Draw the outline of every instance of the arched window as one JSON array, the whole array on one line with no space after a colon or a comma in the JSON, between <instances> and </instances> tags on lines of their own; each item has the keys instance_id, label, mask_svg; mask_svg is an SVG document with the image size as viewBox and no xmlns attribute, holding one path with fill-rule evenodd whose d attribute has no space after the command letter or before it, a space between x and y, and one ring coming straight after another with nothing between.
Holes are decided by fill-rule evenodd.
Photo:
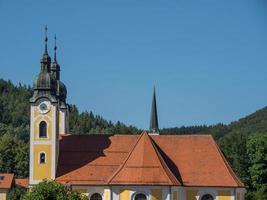
<instances>
[{"instance_id":1,"label":"arched window","mask_svg":"<svg viewBox=\"0 0 267 200\"><path fill-rule=\"evenodd\" d=\"M39 125L39 137L42 138L46 138L47 136L47 123L45 121L41 121Z\"/></svg>"},{"instance_id":2,"label":"arched window","mask_svg":"<svg viewBox=\"0 0 267 200\"><path fill-rule=\"evenodd\" d=\"M206 194L202 196L201 200L214 200L213 196L209 194Z\"/></svg>"},{"instance_id":3,"label":"arched window","mask_svg":"<svg viewBox=\"0 0 267 200\"><path fill-rule=\"evenodd\" d=\"M45 164L46 162L46 157L45 153L41 152L43 153L40 153L40 159L39 157L40 164Z\"/></svg>"},{"instance_id":4,"label":"arched window","mask_svg":"<svg viewBox=\"0 0 267 200\"><path fill-rule=\"evenodd\" d=\"M102 200L102 197L99 193L95 193L91 195L90 200Z\"/></svg>"},{"instance_id":5,"label":"arched window","mask_svg":"<svg viewBox=\"0 0 267 200\"><path fill-rule=\"evenodd\" d=\"M142 193L139 193L135 195L134 200L147 200L147 199L146 195Z\"/></svg>"}]
</instances>

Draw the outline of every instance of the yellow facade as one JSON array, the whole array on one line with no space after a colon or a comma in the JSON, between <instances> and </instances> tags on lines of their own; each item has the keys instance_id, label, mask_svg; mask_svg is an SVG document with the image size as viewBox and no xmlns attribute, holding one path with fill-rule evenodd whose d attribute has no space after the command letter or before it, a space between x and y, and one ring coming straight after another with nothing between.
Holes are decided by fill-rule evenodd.
<instances>
[{"instance_id":1,"label":"yellow facade","mask_svg":"<svg viewBox=\"0 0 267 200\"><path fill-rule=\"evenodd\" d=\"M37 141L47 141L51 140L52 128L52 123L50 119L48 117L44 116L45 117L41 117L43 118L39 120L37 119L34 124L34 140ZM47 138L39 138L39 125L41 121L45 121L47 124Z\"/></svg>"},{"instance_id":2,"label":"yellow facade","mask_svg":"<svg viewBox=\"0 0 267 200\"><path fill-rule=\"evenodd\" d=\"M228 191L218 191L218 200L231 200L231 193Z\"/></svg>"},{"instance_id":3,"label":"yellow facade","mask_svg":"<svg viewBox=\"0 0 267 200\"><path fill-rule=\"evenodd\" d=\"M197 191L191 190L190 190L186 192L186 200L197 200L196 195L197 197Z\"/></svg>"},{"instance_id":4,"label":"yellow facade","mask_svg":"<svg viewBox=\"0 0 267 200\"><path fill-rule=\"evenodd\" d=\"M238 191L237 196L237 200L241 200L241 195Z\"/></svg>"},{"instance_id":5,"label":"yellow facade","mask_svg":"<svg viewBox=\"0 0 267 200\"><path fill-rule=\"evenodd\" d=\"M0 200L6 200L7 198L7 192L9 192L5 189L0 189Z\"/></svg>"},{"instance_id":6,"label":"yellow facade","mask_svg":"<svg viewBox=\"0 0 267 200\"><path fill-rule=\"evenodd\" d=\"M173 200L178 200L178 195L177 191L174 191L173 194Z\"/></svg>"},{"instance_id":7,"label":"yellow facade","mask_svg":"<svg viewBox=\"0 0 267 200\"><path fill-rule=\"evenodd\" d=\"M104 195L105 200L109 200L110 198L110 191L109 190L105 190Z\"/></svg>"},{"instance_id":8,"label":"yellow facade","mask_svg":"<svg viewBox=\"0 0 267 200\"><path fill-rule=\"evenodd\" d=\"M7 198L7 194L5 193L0 193L0 200L6 200Z\"/></svg>"},{"instance_id":9,"label":"yellow facade","mask_svg":"<svg viewBox=\"0 0 267 200\"><path fill-rule=\"evenodd\" d=\"M122 200L130 200L130 194L129 190L125 189L124 189L120 191L119 199Z\"/></svg>"},{"instance_id":10,"label":"yellow facade","mask_svg":"<svg viewBox=\"0 0 267 200\"><path fill-rule=\"evenodd\" d=\"M151 200L162 200L162 189L152 189L151 192Z\"/></svg>"},{"instance_id":11,"label":"yellow facade","mask_svg":"<svg viewBox=\"0 0 267 200\"><path fill-rule=\"evenodd\" d=\"M37 144L39 145L34 145L34 161L33 165L34 169L33 174L33 179L36 180L50 179L51 177L51 152L52 148L51 145ZM46 155L46 163L42 164L39 163L39 156L41 152L44 152Z\"/></svg>"},{"instance_id":12,"label":"yellow facade","mask_svg":"<svg viewBox=\"0 0 267 200\"><path fill-rule=\"evenodd\" d=\"M51 140L52 128L52 112L50 111L44 115L39 113L39 111L37 107L35 107L34 110L34 140L37 141L44 141ZM45 121L47 124L47 138L39 138L39 125L41 121Z\"/></svg>"},{"instance_id":13,"label":"yellow facade","mask_svg":"<svg viewBox=\"0 0 267 200\"><path fill-rule=\"evenodd\" d=\"M59 133L61 134L66 132L63 130L63 112L60 111L59 114Z\"/></svg>"}]
</instances>

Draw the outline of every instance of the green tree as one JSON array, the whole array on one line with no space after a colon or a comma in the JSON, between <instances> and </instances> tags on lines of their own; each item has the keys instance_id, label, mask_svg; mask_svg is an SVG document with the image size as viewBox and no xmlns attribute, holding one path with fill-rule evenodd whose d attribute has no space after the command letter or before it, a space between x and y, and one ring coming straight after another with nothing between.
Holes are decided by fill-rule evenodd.
<instances>
[{"instance_id":1,"label":"green tree","mask_svg":"<svg viewBox=\"0 0 267 200\"><path fill-rule=\"evenodd\" d=\"M230 134L229 134L222 138L218 141L220 147L227 159L230 164L237 175L246 186L250 186L250 181L251 183L249 172L248 174L249 164L249 159L247 153L246 147L247 141L247 135L242 132L234 132Z\"/></svg>"},{"instance_id":2,"label":"green tree","mask_svg":"<svg viewBox=\"0 0 267 200\"><path fill-rule=\"evenodd\" d=\"M6 199L13 200L20 200L25 194L27 190L24 188L20 186L16 186L12 188L8 193L8 198Z\"/></svg>"},{"instance_id":3,"label":"green tree","mask_svg":"<svg viewBox=\"0 0 267 200\"><path fill-rule=\"evenodd\" d=\"M17 177L27 177L29 173L28 174L29 168L29 151L28 144L11 136L12 135L5 135L1 137L0 138L0 171L2 172L11 173L15 173Z\"/></svg>"},{"instance_id":4,"label":"green tree","mask_svg":"<svg viewBox=\"0 0 267 200\"><path fill-rule=\"evenodd\" d=\"M255 200L266 200L267 198L267 185L265 184L260 186L259 186L256 191L255 193L254 191L255 196Z\"/></svg>"},{"instance_id":5,"label":"green tree","mask_svg":"<svg viewBox=\"0 0 267 200\"><path fill-rule=\"evenodd\" d=\"M42 182L35 186L24 195L22 199L25 200L86 200L87 198L83 195L77 192L69 190L71 189L59 183L54 182L56 181L50 181L46 180Z\"/></svg>"},{"instance_id":6,"label":"green tree","mask_svg":"<svg viewBox=\"0 0 267 200\"><path fill-rule=\"evenodd\" d=\"M249 159L250 164L249 171L251 177L253 189L254 188L258 190L263 190L265 189L260 186L267 185L267 134L253 134L249 136L247 144L247 152Z\"/></svg>"}]
</instances>

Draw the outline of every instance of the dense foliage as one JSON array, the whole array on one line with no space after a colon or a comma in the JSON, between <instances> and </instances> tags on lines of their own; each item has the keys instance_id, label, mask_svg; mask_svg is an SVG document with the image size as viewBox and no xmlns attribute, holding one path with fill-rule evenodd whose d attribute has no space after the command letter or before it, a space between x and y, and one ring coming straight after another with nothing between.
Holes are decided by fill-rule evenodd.
<instances>
[{"instance_id":1,"label":"dense foliage","mask_svg":"<svg viewBox=\"0 0 267 200\"><path fill-rule=\"evenodd\" d=\"M8 198L6 199L11 200L18 200L22 199L22 197L26 194L27 190L27 189L17 185L15 186L14 186L10 189L12 190L9 190L8 194Z\"/></svg>"},{"instance_id":2,"label":"dense foliage","mask_svg":"<svg viewBox=\"0 0 267 200\"><path fill-rule=\"evenodd\" d=\"M2 172L11 173L15 173L17 177L28 177L29 153L29 145L23 141L17 139L9 134L5 134L4 136L0 137L0 171Z\"/></svg>"},{"instance_id":3,"label":"dense foliage","mask_svg":"<svg viewBox=\"0 0 267 200\"><path fill-rule=\"evenodd\" d=\"M22 198L24 200L50 200L48 199L55 200L85 200L88 198L75 191L73 191L69 188L59 183L57 183L53 181L48 181L44 180L46 181L41 182L26 193Z\"/></svg>"},{"instance_id":4,"label":"dense foliage","mask_svg":"<svg viewBox=\"0 0 267 200\"><path fill-rule=\"evenodd\" d=\"M215 139L220 146L225 156L240 179L244 182L248 189L247 199L254 200L266 199L267 189L267 107L228 125L220 124L209 126L198 126L167 128L160 130L160 134L212 134ZM29 151L28 147L29 137L29 99L32 93L32 88L23 85L15 86L9 81L0 80L0 171L5 172L11 172L15 173L17 177L24 177L28 176ZM128 134L136 134L138 129L131 126L127 126L121 122L113 123L104 119L100 115L95 115L91 112L79 112L75 105L70 105L70 132L73 134Z\"/></svg>"},{"instance_id":5,"label":"dense foliage","mask_svg":"<svg viewBox=\"0 0 267 200\"><path fill-rule=\"evenodd\" d=\"M75 105L70 105L70 117L69 121L70 125L70 132L73 134L115 134L113 133L122 134L136 134L138 131L138 129L132 126L127 126L124 124L118 121L118 122L114 124L110 121L108 121L104 119L100 116L99 115L95 115L91 112L87 112L87 111L80 113Z\"/></svg>"}]
</instances>

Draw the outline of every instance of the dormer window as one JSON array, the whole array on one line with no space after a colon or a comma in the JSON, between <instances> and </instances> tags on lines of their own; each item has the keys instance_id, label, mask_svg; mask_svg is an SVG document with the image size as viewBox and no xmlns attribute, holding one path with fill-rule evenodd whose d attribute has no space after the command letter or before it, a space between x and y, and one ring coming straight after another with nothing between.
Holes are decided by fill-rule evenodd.
<instances>
[{"instance_id":1,"label":"dormer window","mask_svg":"<svg viewBox=\"0 0 267 200\"><path fill-rule=\"evenodd\" d=\"M45 121L41 121L39 125L39 138L47 138L47 123Z\"/></svg>"}]
</instances>

